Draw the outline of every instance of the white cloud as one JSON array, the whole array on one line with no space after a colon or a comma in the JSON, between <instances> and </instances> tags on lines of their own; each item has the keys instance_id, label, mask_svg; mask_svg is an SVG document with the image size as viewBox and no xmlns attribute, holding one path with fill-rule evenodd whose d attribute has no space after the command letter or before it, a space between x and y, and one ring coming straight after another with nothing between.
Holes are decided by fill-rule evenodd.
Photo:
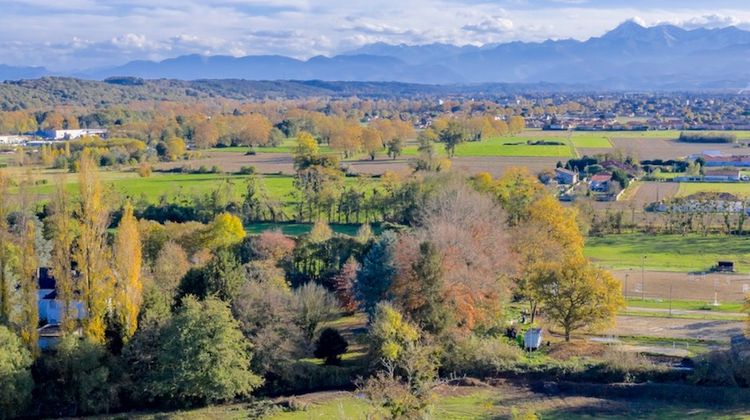
<instances>
[{"instance_id":1,"label":"white cloud","mask_svg":"<svg viewBox=\"0 0 750 420\"><path fill-rule=\"evenodd\" d=\"M639 15L641 24L653 24L667 21L688 28L745 25L750 21L750 12L747 8L715 9L680 6L658 7L640 0L603 2L580 0L372 0L366 2L343 0L142 0L1 0L3 4L0 16L0 62L16 65L43 65L53 69L68 69L119 64L135 59L163 59L182 54L281 54L303 59L320 54L331 55L372 42L419 44L441 42L463 45L501 42L572 38L581 40L600 35L625 20ZM714 0L726 5L727 0ZM630 3L649 5L637 7Z\"/></svg>"}]
</instances>

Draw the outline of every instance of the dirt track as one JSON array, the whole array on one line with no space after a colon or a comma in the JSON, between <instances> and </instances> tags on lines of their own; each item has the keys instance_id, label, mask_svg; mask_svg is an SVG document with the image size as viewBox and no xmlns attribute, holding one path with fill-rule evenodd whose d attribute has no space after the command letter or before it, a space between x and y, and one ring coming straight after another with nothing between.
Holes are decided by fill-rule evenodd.
<instances>
[{"instance_id":1,"label":"dirt track","mask_svg":"<svg viewBox=\"0 0 750 420\"><path fill-rule=\"evenodd\" d=\"M609 330L607 334L618 336L641 336L662 338L695 339L729 342L733 336L743 334L746 323L739 321L700 320L669 318L626 316L617 316L617 326Z\"/></svg>"}]
</instances>

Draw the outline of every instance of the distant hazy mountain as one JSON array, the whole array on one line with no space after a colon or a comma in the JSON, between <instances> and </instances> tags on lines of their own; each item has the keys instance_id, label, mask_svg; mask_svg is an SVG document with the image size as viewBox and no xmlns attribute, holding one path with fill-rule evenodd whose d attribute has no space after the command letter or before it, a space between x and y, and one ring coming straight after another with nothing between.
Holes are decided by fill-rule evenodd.
<instances>
[{"instance_id":1,"label":"distant hazy mountain","mask_svg":"<svg viewBox=\"0 0 750 420\"><path fill-rule=\"evenodd\" d=\"M42 77L50 73L43 67L17 67L1 64L0 65L0 81L5 80L11 80L35 78Z\"/></svg>"},{"instance_id":2,"label":"distant hazy mountain","mask_svg":"<svg viewBox=\"0 0 750 420\"><path fill-rule=\"evenodd\" d=\"M750 81L750 32L735 28L685 30L676 26L664 25L647 28L629 20L602 36L583 41L568 40L548 41L537 43L515 42L478 47L437 44L413 46L376 43L333 57L314 57L306 61L280 56L253 56L241 57L188 55L160 61L136 61L117 67L57 75L96 79L118 76L130 76L150 79L167 78L185 80L212 79L285 80L357 81L366 82L390 81L429 84L518 83L544 83L578 85L601 89L669 89L744 88ZM0 66L0 79L36 78L48 74L44 69Z\"/></svg>"}]
</instances>

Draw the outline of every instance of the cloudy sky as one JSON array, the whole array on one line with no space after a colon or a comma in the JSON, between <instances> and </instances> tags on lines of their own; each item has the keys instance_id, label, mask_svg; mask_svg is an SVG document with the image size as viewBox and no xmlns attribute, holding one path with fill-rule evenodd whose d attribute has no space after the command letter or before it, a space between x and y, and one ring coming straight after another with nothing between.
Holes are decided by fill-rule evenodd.
<instances>
[{"instance_id":1,"label":"cloudy sky","mask_svg":"<svg viewBox=\"0 0 750 420\"><path fill-rule=\"evenodd\" d=\"M602 34L625 20L634 19L648 25L667 22L688 28L736 25L750 30L750 10L746 0L378 0L0 0L0 63L12 65L36 65L55 70L67 70L114 65L137 59L157 60L190 53L231 55L280 54L299 58L340 53L373 42L420 44L439 42L458 44L480 44L520 40L527 41L568 38L583 39Z\"/></svg>"}]
</instances>

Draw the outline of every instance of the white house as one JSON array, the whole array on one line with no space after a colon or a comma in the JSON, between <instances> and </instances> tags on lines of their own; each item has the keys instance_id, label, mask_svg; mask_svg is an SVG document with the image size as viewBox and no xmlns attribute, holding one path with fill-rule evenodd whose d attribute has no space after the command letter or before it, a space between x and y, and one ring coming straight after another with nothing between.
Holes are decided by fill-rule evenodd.
<instances>
[{"instance_id":1,"label":"white house","mask_svg":"<svg viewBox=\"0 0 750 420\"><path fill-rule=\"evenodd\" d=\"M53 129L49 130L44 130L40 132L41 136L48 140L72 140L87 136L94 136L105 137L107 133L107 129L85 129L63 130L56 130Z\"/></svg>"},{"instance_id":2,"label":"white house","mask_svg":"<svg viewBox=\"0 0 750 420\"><path fill-rule=\"evenodd\" d=\"M48 327L59 325L62 315L63 306L58 299L57 287L57 283L49 268L41 267L37 271L37 277L39 316L39 320L45 325L40 330L44 329L48 332L55 329ZM82 319L85 314L83 303L74 299L71 303L71 315L77 319Z\"/></svg>"}]
</instances>

